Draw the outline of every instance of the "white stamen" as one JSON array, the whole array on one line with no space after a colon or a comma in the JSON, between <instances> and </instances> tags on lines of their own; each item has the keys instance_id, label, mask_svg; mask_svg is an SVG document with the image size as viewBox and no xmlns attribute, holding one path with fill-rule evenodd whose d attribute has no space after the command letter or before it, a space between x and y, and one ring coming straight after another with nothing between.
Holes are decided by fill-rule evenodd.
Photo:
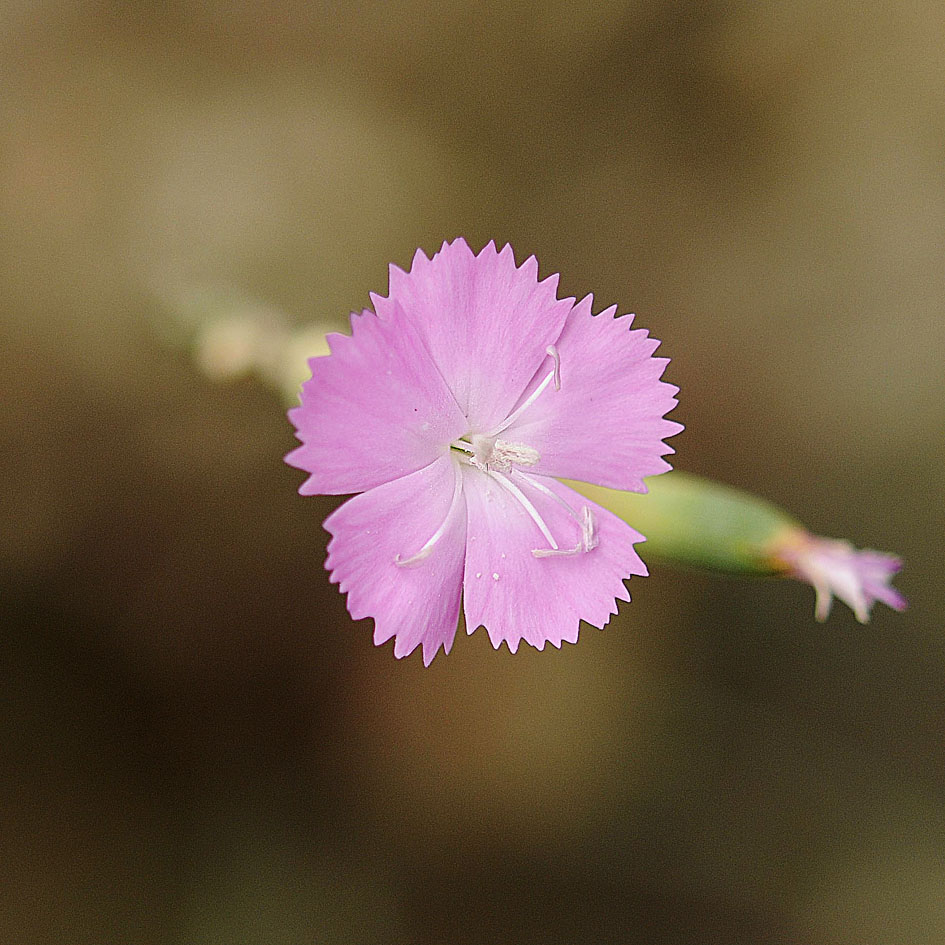
<instances>
[{"instance_id":1,"label":"white stamen","mask_svg":"<svg viewBox=\"0 0 945 945\"><path fill-rule=\"evenodd\" d=\"M493 469L504 472L509 471L514 466L532 466L537 464L541 458L539 452L526 444L511 442L476 434L471 437L474 454L473 464L485 471Z\"/></svg>"},{"instance_id":2,"label":"white stamen","mask_svg":"<svg viewBox=\"0 0 945 945\"><path fill-rule=\"evenodd\" d=\"M583 506L580 518L567 501L532 476L526 475L514 469L511 475L529 485L555 501L564 508L581 529L581 538L578 544L572 549L555 550L543 549L533 549L532 553L537 557L562 556L571 555L591 551L599 545L599 539L596 522L592 510L587 506Z\"/></svg>"},{"instance_id":3,"label":"white stamen","mask_svg":"<svg viewBox=\"0 0 945 945\"><path fill-rule=\"evenodd\" d=\"M462 492L462 476L458 463L453 463L454 477L454 489L452 498L444 520L431 537L415 555L402 559L399 553L395 555L394 561L397 566L408 567L420 562L430 555L434 547L443 536L458 506Z\"/></svg>"},{"instance_id":4,"label":"white stamen","mask_svg":"<svg viewBox=\"0 0 945 945\"><path fill-rule=\"evenodd\" d=\"M556 391L561 390L560 361L560 357L555 345L549 345L546 349L546 353L554 359L554 386Z\"/></svg>"},{"instance_id":5,"label":"white stamen","mask_svg":"<svg viewBox=\"0 0 945 945\"><path fill-rule=\"evenodd\" d=\"M554 557L566 557L575 556L579 554L584 550L580 542L575 547L567 549L548 549L542 548L536 549L532 549L533 556L537 558Z\"/></svg>"},{"instance_id":6,"label":"white stamen","mask_svg":"<svg viewBox=\"0 0 945 945\"><path fill-rule=\"evenodd\" d=\"M592 511L587 505L582 508L582 546L584 551L588 551L592 550L598 546L600 541L597 528L596 520L593 515Z\"/></svg>"},{"instance_id":7,"label":"white stamen","mask_svg":"<svg viewBox=\"0 0 945 945\"><path fill-rule=\"evenodd\" d=\"M558 545L535 507L516 485L505 476L492 470L488 470L487 474L510 492L515 499L519 502L535 523L553 549L557 551Z\"/></svg>"},{"instance_id":8,"label":"white stamen","mask_svg":"<svg viewBox=\"0 0 945 945\"><path fill-rule=\"evenodd\" d=\"M512 425L525 410L533 404L549 385L549 383L554 382L555 390L560 390L560 359L556 347L551 345L545 350L554 360L554 367L527 399L505 419L499 427L490 432L488 436L494 437Z\"/></svg>"},{"instance_id":9,"label":"white stamen","mask_svg":"<svg viewBox=\"0 0 945 945\"><path fill-rule=\"evenodd\" d=\"M568 502L559 495L550 489L533 476L529 476L516 470L512 474L515 478L536 489L546 496L552 499L564 508L575 521L577 521L577 515Z\"/></svg>"}]
</instances>

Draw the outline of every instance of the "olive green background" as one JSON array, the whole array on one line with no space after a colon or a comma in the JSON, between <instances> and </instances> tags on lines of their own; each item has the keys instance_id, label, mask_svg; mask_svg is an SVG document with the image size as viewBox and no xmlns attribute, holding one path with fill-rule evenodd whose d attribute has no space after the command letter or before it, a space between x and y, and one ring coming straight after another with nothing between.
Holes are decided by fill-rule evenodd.
<instances>
[{"instance_id":1,"label":"olive green background","mask_svg":"<svg viewBox=\"0 0 945 945\"><path fill-rule=\"evenodd\" d=\"M704 2L393 3L9 1L0 6L0 641L0 855L0 941L21 944L295 945L299 943L692 943L904 945L945 942L945 657L942 586L945 318L945 9L934 3ZM903 554L910 610L901 617L880 606L864 628L840 605L825 626L815 624L810 587L654 570L604 633L585 627L577 647L496 654L481 630L428 668L371 646L369 622L354 624L324 571L323 519L337 500L299 498L300 474L280 461L294 441L277 397L252 381L212 385L168 338L174 300L198 287L219 287L331 326L386 287L386 266L461 234L477 247L492 237L562 276L562 290L636 312L673 360L666 377L681 387L676 463L779 502L817 531Z\"/></svg>"}]
</instances>

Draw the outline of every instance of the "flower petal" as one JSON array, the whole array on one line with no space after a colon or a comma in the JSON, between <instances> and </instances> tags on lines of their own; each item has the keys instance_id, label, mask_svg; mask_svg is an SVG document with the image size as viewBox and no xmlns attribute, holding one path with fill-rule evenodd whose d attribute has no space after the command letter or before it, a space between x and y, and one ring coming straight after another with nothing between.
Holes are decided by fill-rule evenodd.
<instances>
[{"instance_id":1,"label":"flower petal","mask_svg":"<svg viewBox=\"0 0 945 945\"><path fill-rule=\"evenodd\" d=\"M310 473L310 477L299 490L303 494L340 494L364 491L421 469L443 455L450 441L465 432L466 421L425 349L416 328L403 312L394 307L383 321L370 312L352 316L353 336L330 334L331 356L311 359L312 378L302 386L301 405L288 412L302 444L286 457L287 462Z\"/></svg>"},{"instance_id":2,"label":"flower petal","mask_svg":"<svg viewBox=\"0 0 945 945\"><path fill-rule=\"evenodd\" d=\"M463 470L468 519L464 584L464 605L468 633L484 624L496 649L505 640L514 654L521 639L541 650L546 641L560 647L562 641L576 643L580 619L601 629L616 611L615 599L630 600L623 581L632 574L645 575L647 570L632 546L644 538L615 516L553 479L534 477L545 488L569 504L578 515L587 506L596 518L599 544L592 550L568 556L536 557L532 549L548 548L548 542L521 503L493 477L467 466ZM535 508L562 549L577 544L582 532L574 518L555 500L520 478L515 483Z\"/></svg>"},{"instance_id":3,"label":"flower petal","mask_svg":"<svg viewBox=\"0 0 945 945\"><path fill-rule=\"evenodd\" d=\"M422 643L424 664L429 665L440 646L449 653L457 626L461 596L466 525L463 495L454 486L462 484L455 461L445 456L425 468L350 499L325 520L324 526L333 536L328 545L327 567L332 579L348 597L347 606L353 619L375 618L374 643L380 645L395 637L394 655L401 659ZM414 564L399 564L419 552L445 522L445 529L428 556Z\"/></svg>"},{"instance_id":4,"label":"flower petal","mask_svg":"<svg viewBox=\"0 0 945 945\"><path fill-rule=\"evenodd\" d=\"M863 578L865 590L871 606L876 600L881 601L893 609L901 612L907 608L908 602L904 596L887 582L902 569L902 561L897 556L864 548L858 555L858 567Z\"/></svg>"},{"instance_id":5,"label":"flower petal","mask_svg":"<svg viewBox=\"0 0 945 945\"><path fill-rule=\"evenodd\" d=\"M859 623L867 623L874 603L881 601L897 611L906 609L908 600L890 584L891 579L902 568L901 560L894 555L867 549L857 549L847 541L825 538L798 530L787 533L772 550L775 563L800 580L807 581L814 587L816 594L815 617L823 622L829 614L834 596L845 602L853 611Z\"/></svg>"},{"instance_id":6,"label":"flower petal","mask_svg":"<svg viewBox=\"0 0 945 945\"><path fill-rule=\"evenodd\" d=\"M593 317L591 295L573 307L556 346L560 362L560 390L550 385L503 434L505 440L526 443L542 456L534 471L546 475L583 481L622 490L645 492L644 477L666 471L671 467L661 457L674 451L661 441L683 429L681 425L662 416L676 405L677 388L659 380L669 360L651 356L660 343L642 329L629 331L632 315L614 319L615 306ZM548 371L543 367L533 380L526 395L536 388Z\"/></svg>"},{"instance_id":7,"label":"flower petal","mask_svg":"<svg viewBox=\"0 0 945 945\"><path fill-rule=\"evenodd\" d=\"M378 316L390 318L398 302L421 327L430 353L465 415L473 432L485 432L506 419L546 355L544 350L558 339L574 299L557 300L557 274L539 283L537 261L532 256L517 269L513 252L508 244L498 253L492 241L476 256L462 238L446 244L430 260L418 249L409 274L391 265L389 298L371 295Z\"/></svg>"}]
</instances>

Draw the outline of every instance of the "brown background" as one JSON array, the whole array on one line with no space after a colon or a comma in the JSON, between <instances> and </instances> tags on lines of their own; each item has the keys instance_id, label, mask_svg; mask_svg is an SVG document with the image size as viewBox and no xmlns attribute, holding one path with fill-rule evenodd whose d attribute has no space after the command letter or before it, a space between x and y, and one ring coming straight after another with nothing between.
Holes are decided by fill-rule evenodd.
<instances>
[{"instance_id":1,"label":"brown background","mask_svg":"<svg viewBox=\"0 0 945 945\"><path fill-rule=\"evenodd\" d=\"M945 941L945 665L942 588L945 221L945 13L937 3L704 2L472 3L24 2L0 7L0 464L1 941L13 943L220 945L320 943L937 943ZM561 651L494 653L482 631L427 669L371 646L368 623L353 625L321 568L330 500L298 498L300 475L280 462L293 441L278 398L250 381L214 387L167 338L168 301L197 286L224 286L308 320L336 323L386 285L386 266L455 236L506 242L562 275L563 290L636 311L674 360L667 377L682 388L677 464L771 497L821 532L903 553L907 615L880 608L864 628L841 606L824 627L813 623L811 589L790 583L740 582L655 568L609 628Z\"/></svg>"}]
</instances>

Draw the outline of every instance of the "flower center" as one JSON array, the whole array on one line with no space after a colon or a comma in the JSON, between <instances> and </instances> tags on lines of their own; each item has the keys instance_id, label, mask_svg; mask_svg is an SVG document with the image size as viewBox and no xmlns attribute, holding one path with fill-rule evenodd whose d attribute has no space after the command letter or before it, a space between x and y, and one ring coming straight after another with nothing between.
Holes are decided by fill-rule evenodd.
<instances>
[{"instance_id":1,"label":"flower center","mask_svg":"<svg viewBox=\"0 0 945 945\"><path fill-rule=\"evenodd\" d=\"M536 466L541 458L539 452L526 444L502 439L498 436L509 427L553 384L556 391L561 389L560 359L556 347L548 346L547 353L553 360L553 367L524 402L517 407L502 423L487 433L468 433L449 444L455 462L456 478L453 497L444 521L418 552L406 558L395 556L395 563L400 566L414 565L426 558L443 535L458 504L462 486L461 465L469 465L481 471L508 492L530 517L550 547L533 549L532 554L538 558L575 555L593 550L599 543L596 522L590 508L583 505L580 515L560 496L542 483L535 475L522 472L520 468ZM544 519L519 485L535 491L563 507L580 530L579 540L574 547L561 548Z\"/></svg>"},{"instance_id":2,"label":"flower center","mask_svg":"<svg viewBox=\"0 0 945 945\"><path fill-rule=\"evenodd\" d=\"M472 454L468 461L482 470L510 471L513 466L534 466L540 461L540 455L537 450L522 443L511 442L474 433L470 438Z\"/></svg>"},{"instance_id":3,"label":"flower center","mask_svg":"<svg viewBox=\"0 0 945 945\"><path fill-rule=\"evenodd\" d=\"M493 471L508 472L515 466L535 466L540 460L540 452L524 444L500 439L499 435L515 422L541 395L553 381L556 392L561 387L560 358L556 347L550 344L545 351L553 361L553 367L526 400L516 408L495 428L487 433L469 433L450 444L451 449L472 454L465 461L486 472Z\"/></svg>"}]
</instances>

